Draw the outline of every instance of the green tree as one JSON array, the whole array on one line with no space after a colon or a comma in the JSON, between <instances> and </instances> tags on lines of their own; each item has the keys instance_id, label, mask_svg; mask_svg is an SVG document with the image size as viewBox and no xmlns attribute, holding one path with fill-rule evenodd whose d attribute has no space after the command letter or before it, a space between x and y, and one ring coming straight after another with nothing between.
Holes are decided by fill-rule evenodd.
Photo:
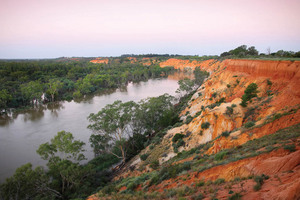
<instances>
[{"instance_id":1,"label":"green tree","mask_svg":"<svg viewBox=\"0 0 300 200\"><path fill-rule=\"evenodd\" d=\"M169 125L174 121L176 121L177 117L174 113L174 108L172 103L174 99L174 97L170 95L166 94L165 94L158 97L154 97L141 100L139 103L134 122L134 128L138 131L136 132L142 133L147 132L151 134L152 133L159 130L160 128L165 127Z\"/></svg>"},{"instance_id":2,"label":"green tree","mask_svg":"<svg viewBox=\"0 0 300 200\"><path fill-rule=\"evenodd\" d=\"M50 187L50 180L46 173L42 167L38 167L33 170L31 162L24 165L18 168L12 177L6 179L6 182L1 185L0 190L0 195L3 199L7 200L16 199L14 200L23 199L42 199L42 197L46 197L50 199L57 197L62 197L58 191L54 190Z\"/></svg>"},{"instance_id":3,"label":"green tree","mask_svg":"<svg viewBox=\"0 0 300 200\"><path fill-rule=\"evenodd\" d=\"M40 146L37 151L37 152L41 157L42 159L47 160L50 162L54 162L59 158L63 160L65 160L69 159L78 162L84 160L85 158L82 152L84 151L83 147L85 143L78 140L74 140L72 133L63 131L61 131L57 133L57 135L53 138L52 138L50 143L48 142L40 145Z\"/></svg>"},{"instance_id":4,"label":"green tree","mask_svg":"<svg viewBox=\"0 0 300 200\"><path fill-rule=\"evenodd\" d=\"M50 79L48 83L48 87L47 92L50 93L52 101L54 101L55 94L57 94L59 90L63 88L63 83L60 81L56 79Z\"/></svg>"},{"instance_id":5,"label":"green tree","mask_svg":"<svg viewBox=\"0 0 300 200\"><path fill-rule=\"evenodd\" d=\"M133 132L132 121L134 117L137 104L132 101L124 103L120 101L116 101L112 104L108 104L100 111L96 114L93 113L89 115L88 120L92 123L87 127L95 133L89 138L92 145L96 154L103 152L108 152L114 155L119 158L121 158L124 163L126 159L126 149L125 145L126 140ZM115 151L114 146L121 152L121 156Z\"/></svg>"},{"instance_id":6,"label":"green tree","mask_svg":"<svg viewBox=\"0 0 300 200\"><path fill-rule=\"evenodd\" d=\"M251 103L251 99L254 97L257 97L258 90L257 89L258 87L256 83L251 83L251 85L250 83L246 89L245 88L244 95L242 97L242 101L240 105L243 105L241 106L245 107L247 106L247 102L250 101Z\"/></svg>"},{"instance_id":7,"label":"green tree","mask_svg":"<svg viewBox=\"0 0 300 200\"><path fill-rule=\"evenodd\" d=\"M198 86L202 85L202 82L203 84L205 78L209 76L209 73L205 71L203 71L199 68L201 67L196 67L194 71L195 80L195 84Z\"/></svg>"},{"instance_id":8,"label":"green tree","mask_svg":"<svg viewBox=\"0 0 300 200\"><path fill-rule=\"evenodd\" d=\"M180 93L178 94L185 93L189 93L195 89L196 87L195 81L193 80L187 79L189 78L184 78L183 80L179 80L178 83L179 87L176 91L176 93Z\"/></svg>"},{"instance_id":9,"label":"green tree","mask_svg":"<svg viewBox=\"0 0 300 200\"><path fill-rule=\"evenodd\" d=\"M247 53L248 55L257 56L259 53L254 46L252 46L248 48L248 52Z\"/></svg>"},{"instance_id":10,"label":"green tree","mask_svg":"<svg viewBox=\"0 0 300 200\"><path fill-rule=\"evenodd\" d=\"M6 89L2 89L1 91L0 89L0 112L1 114L3 110L4 112L6 111L8 102L12 99L12 96L10 95Z\"/></svg>"},{"instance_id":11,"label":"green tree","mask_svg":"<svg viewBox=\"0 0 300 200\"><path fill-rule=\"evenodd\" d=\"M32 102L32 104L36 103L41 101L41 99L43 92L43 85L38 81L31 81L28 83L23 84L19 87L21 87L21 91L26 100L28 100Z\"/></svg>"},{"instance_id":12,"label":"green tree","mask_svg":"<svg viewBox=\"0 0 300 200\"><path fill-rule=\"evenodd\" d=\"M48 142L40 145L37 151L41 158L48 161L47 165L49 170L47 173L51 178L51 188L56 191L60 194L62 199L69 199L73 196L75 192L79 190L84 181L94 173L90 166L83 166L78 163L86 158L83 154L83 147L85 143L78 140L74 140L72 133L63 131L61 131L53 138L52 138L50 143Z\"/></svg>"}]
</instances>

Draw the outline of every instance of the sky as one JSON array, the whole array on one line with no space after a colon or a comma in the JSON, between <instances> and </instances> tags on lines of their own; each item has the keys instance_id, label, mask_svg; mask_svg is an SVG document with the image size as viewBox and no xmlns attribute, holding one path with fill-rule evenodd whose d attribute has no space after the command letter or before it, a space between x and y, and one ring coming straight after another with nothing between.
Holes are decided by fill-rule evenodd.
<instances>
[{"instance_id":1,"label":"sky","mask_svg":"<svg viewBox=\"0 0 300 200\"><path fill-rule=\"evenodd\" d=\"M110 56L118 56L122 54L144 54L148 53L194 55L218 55L223 52L233 49L241 45L255 46L262 53L266 53L268 47L273 52L280 50L300 51L300 0L183 0L0 0L0 58L49 58L78 56L83 57Z\"/></svg>"}]
</instances>

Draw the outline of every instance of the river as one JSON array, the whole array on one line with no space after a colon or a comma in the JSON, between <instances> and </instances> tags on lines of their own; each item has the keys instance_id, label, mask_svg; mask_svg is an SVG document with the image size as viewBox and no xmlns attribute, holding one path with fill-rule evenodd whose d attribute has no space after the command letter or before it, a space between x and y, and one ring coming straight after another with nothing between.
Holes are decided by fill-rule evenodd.
<instances>
[{"instance_id":1,"label":"river","mask_svg":"<svg viewBox=\"0 0 300 200\"><path fill-rule=\"evenodd\" d=\"M89 138L91 131L86 127L90 124L87 119L90 113L95 113L102 109L105 105L110 104L119 99L124 102L133 100L137 102L142 99L149 97L155 97L167 93L174 96L175 92L178 87L177 81L185 76L180 73L175 73L167 78L151 79L145 82L133 83L129 83L127 87L98 94L92 97L89 97L79 102L72 101L70 102L65 101L50 105L13 114L11 117L0 117L0 182L4 182L6 178L12 175L18 167L29 162L34 166L45 165L45 161L41 160L39 156L36 152L40 144L50 141L58 132L64 130L72 133L76 140L80 140L86 143L85 148L86 150L85 155L90 161L94 156L89 143Z\"/></svg>"}]
</instances>

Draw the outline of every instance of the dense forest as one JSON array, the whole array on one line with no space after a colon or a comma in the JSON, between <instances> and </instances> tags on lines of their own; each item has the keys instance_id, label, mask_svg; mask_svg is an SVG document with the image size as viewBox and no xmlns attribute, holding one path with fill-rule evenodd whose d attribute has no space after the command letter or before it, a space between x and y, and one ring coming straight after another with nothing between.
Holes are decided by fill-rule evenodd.
<instances>
[{"instance_id":1,"label":"dense forest","mask_svg":"<svg viewBox=\"0 0 300 200\"><path fill-rule=\"evenodd\" d=\"M116 88L126 84L131 81L136 82L162 76L166 76L173 69L169 68L160 68L158 65L144 66L140 63L121 62L122 60L113 59L107 64L97 64L91 63L85 60L73 61L68 61L56 59L57 60L25 61L14 62L10 61L4 61L0 62L0 111L5 112L9 108L16 108L35 105L60 100L70 100L108 88Z\"/></svg>"}]
</instances>

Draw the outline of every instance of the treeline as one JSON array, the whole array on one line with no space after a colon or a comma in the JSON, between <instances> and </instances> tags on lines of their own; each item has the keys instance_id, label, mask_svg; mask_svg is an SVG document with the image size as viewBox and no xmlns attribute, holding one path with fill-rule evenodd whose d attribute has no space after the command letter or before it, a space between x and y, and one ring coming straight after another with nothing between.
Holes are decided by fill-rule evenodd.
<instances>
[{"instance_id":1,"label":"treeline","mask_svg":"<svg viewBox=\"0 0 300 200\"><path fill-rule=\"evenodd\" d=\"M168 58L172 57L181 56L177 54L122 54L121 57L129 57L144 58Z\"/></svg>"},{"instance_id":2,"label":"treeline","mask_svg":"<svg viewBox=\"0 0 300 200\"><path fill-rule=\"evenodd\" d=\"M223 52L220 56L222 58L248 58L246 57L253 58L251 57L259 58L263 57L268 58L300 58L300 51L297 52L280 50L276 52L271 53L271 52L270 48L267 49L267 53L259 53L259 51L253 46L247 47L247 45L242 45L238 47L227 52Z\"/></svg>"},{"instance_id":3,"label":"treeline","mask_svg":"<svg viewBox=\"0 0 300 200\"><path fill-rule=\"evenodd\" d=\"M39 103L46 103L51 101L64 100L70 100L84 96L106 88L116 88L122 85L126 85L130 81L136 82L162 76L166 76L173 70L170 68L160 68L158 65L144 66L140 63L133 64L129 62L125 62L121 63L112 61L107 64L95 64L85 61L80 62L76 61L60 62L50 60L48 61L37 61L15 62L0 62L0 112L4 112L9 108L15 108L28 106L32 106Z\"/></svg>"}]
</instances>

